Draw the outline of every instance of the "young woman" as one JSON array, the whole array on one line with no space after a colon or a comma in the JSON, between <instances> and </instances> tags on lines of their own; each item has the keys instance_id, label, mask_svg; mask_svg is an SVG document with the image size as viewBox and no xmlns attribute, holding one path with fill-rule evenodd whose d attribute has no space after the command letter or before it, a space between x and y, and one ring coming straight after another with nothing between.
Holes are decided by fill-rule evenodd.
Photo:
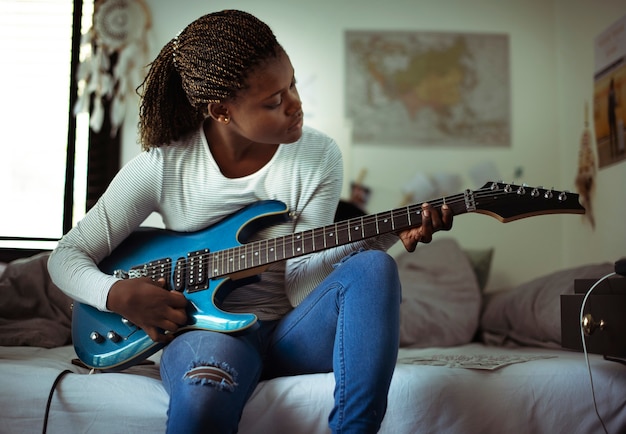
<instances>
[{"instance_id":1,"label":"young woman","mask_svg":"<svg viewBox=\"0 0 626 434\"><path fill-rule=\"evenodd\" d=\"M246 12L228 10L206 15L193 22L163 48L151 67L143 85L140 113L140 139L145 151L123 167L93 209L62 239L49 260L49 269L55 283L72 297L100 309L115 312L142 328L155 342L167 343L161 358L161 376L170 397L167 432L235 433L245 404L260 380L277 376L333 371L336 379L335 404L328 421L335 433L376 433L385 415L388 390L397 357L401 292L395 262L384 251L399 239L397 234L388 234L280 262L263 271L260 281L239 287L224 298L221 308L231 312L253 312L259 317L258 327L239 335L200 330L175 333L187 320L187 300L180 292L163 290L164 282L146 278L122 279L102 273L97 265L153 212L159 212L167 229L187 233L208 227L249 204L264 199L277 199L287 204L293 216L289 223L272 226L256 233L257 239L267 239L331 224L338 203L342 181L342 160L334 140L303 125L303 114L291 61L268 26ZM440 213L425 204L422 225L398 234L408 251L414 249L418 241L429 242L434 231L451 228L453 217L446 207Z\"/></svg>"}]
</instances>

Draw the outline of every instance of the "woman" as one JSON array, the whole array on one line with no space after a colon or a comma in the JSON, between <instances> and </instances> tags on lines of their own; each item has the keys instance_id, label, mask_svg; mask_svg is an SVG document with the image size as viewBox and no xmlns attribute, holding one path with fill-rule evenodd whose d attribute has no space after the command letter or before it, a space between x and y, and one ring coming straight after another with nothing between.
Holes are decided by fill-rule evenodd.
<instances>
[{"instance_id":1,"label":"woman","mask_svg":"<svg viewBox=\"0 0 626 434\"><path fill-rule=\"evenodd\" d=\"M267 25L246 12L227 10L200 17L167 44L154 61L143 84L140 114L140 139L145 151L123 167L93 209L63 238L51 256L48 267L55 283L72 297L103 310L114 311L140 327L155 341L167 343L161 358L161 377L170 397L167 432L235 432L245 404L260 380L277 376L333 371L336 379L335 404L328 421L333 433L377 433L386 411L387 395L397 355L398 342L400 286L394 260L383 252L398 240L398 234L389 234L276 263L262 273L260 281L239 287L224 298L221 308L231 312L253 312L259 317L258 326L240 336L204 330L176 333L187 321L187 300L180 292L163 290L164 282L142 278L121 280L103 273L96 266L153 212L159 212L167 229L182 232L196 231L216 223L245 206L265 198L285 202L294 217L288 224L275 225L258 232L257 239L268 239L330 224L338 202L342 183L342 160L336 143L324 134L303 126L303 113L291 61ZM445 207L441 214L425 204L422 225L399 234L406 248L413 251L418 241L429 242L434 231L452 227L452 212Z\"/></svg>"}]
</instances>

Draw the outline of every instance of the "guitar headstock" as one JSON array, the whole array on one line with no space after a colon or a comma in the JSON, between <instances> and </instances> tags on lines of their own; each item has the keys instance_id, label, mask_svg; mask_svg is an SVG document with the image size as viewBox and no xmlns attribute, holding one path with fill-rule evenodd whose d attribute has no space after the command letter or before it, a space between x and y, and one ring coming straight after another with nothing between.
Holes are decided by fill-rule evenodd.
<instances>
[{"instance_id":1,"label":"guitar headstock","mask_svg":"<svg viewBox=\"0 0 626 434\"><path fill-rule=\"evenodd\" d=\"M483 187L473 192L475 212L489 215L503 222L507 222L538 215L549 214L585 214L585 208L579 203L579 195L571 192L528 186L524 184L520 185L497 182L487 182Z\"/></svg>"}]
</instances>

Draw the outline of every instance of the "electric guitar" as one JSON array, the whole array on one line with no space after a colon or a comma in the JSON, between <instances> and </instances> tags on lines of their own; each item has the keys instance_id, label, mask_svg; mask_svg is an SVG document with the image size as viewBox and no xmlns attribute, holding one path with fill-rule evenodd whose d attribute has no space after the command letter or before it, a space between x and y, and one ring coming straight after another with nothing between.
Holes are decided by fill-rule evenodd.
<instances>
[{"instance_id":1,"label":"electric guitar","mask_svg":"<svg viewBox=\"0 0 626 434\"><path fill-rule=\"evenodd\" d=\"M248 282L247 278L255 275L269 264L387 233L401 231L421 224L421 204L406 206L381 213L344 220L327 226L266 240L247 242L250 235L260 228L288 220L289 211L283 202L272 200L265 200L250 205L207 228L193 233L181 233L160 229L141 229L133 233L99 264L101 271L123 278L149 277L155 280L165 278L168 289L183 292L189 302L188 312L189 322L179 330L201 329L227 333L242 332L256 324L256 315L249 313L229 313L218 308L219 301L235 288ZM89 367L113 371L122 370L143 360L161 349L164 345L151 340L144 331L117 314L98 310L91 306L76 302L73 308L72 332L73 344L79 359ZM466 213L479 213L489 215L503 222L507 222L536 215L561 213L584 214L586 210L580 205L577 194L521 185L489 182L476 191L468 190L461 193L428 202L436 209L447 203L455 216Z\"/></svg>"}]
</instances>

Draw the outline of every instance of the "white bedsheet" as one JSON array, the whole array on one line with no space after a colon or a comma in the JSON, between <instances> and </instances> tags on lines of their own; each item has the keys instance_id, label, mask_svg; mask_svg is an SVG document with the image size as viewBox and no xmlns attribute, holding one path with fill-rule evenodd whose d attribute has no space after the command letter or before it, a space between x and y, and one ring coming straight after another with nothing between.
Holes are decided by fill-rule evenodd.
<instances>
[{"instance_id":1,"label":"white bedsheet","mask_svg":"<svg viewBox=\"0 0 626 434\"><path fill-rule=\"evenodd\" d=\"M433 365L398 363L392 383L388 408L381 432L389 434L440 433L602 433L602 428L593 408L589 378L583 355L579 353L535 348L508 349L471 344L447 349L401 349L400 359L436 359L417 363L442 364L442 361L488 354L492 356L557 356L509 365L492 371ZM161 385L156 365L135 367L122 373L91 374L69 363L74 356L72 347L44 349L29 347L0 347L0 433L41 433L46 402L52 384L57 375L66 368L75 371L61 380L54 395L48 425L48 433L158 433L164 431L168 396ZM327 415L331 408L334 383L331 373L274 379L260 384L246 406L240 426L240 433L272 433L305 434L327 433ZM626 433L626 366L591 355L590 359L599 411L610 433Z\"/></svg>"}]
</instances>

